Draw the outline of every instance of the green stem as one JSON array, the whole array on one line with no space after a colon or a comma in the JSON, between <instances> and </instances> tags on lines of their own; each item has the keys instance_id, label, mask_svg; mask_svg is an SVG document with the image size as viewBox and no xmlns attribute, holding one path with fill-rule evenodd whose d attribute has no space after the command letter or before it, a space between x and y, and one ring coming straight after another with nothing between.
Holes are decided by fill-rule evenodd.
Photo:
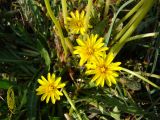
<instances>
[{"instance_id":1,"label":"green stem","mask_svg":"<svg viewBox=\"0 0 160 120\"><path fill-rule=\"evenodd\" d=\"M67 36L65 39L65 41L67 46L72 54L73 54L73 46L71 42Z\"/></svg>"},{"instance_id":2,"label":"green stem","mask_svg":"<svg viewBox=\"0 0 160 120\"><path fill-rule=\"evenodd\" d=\"M61 0L62 4L62 8L64 21L65 26L67 23L67 19L68 15L67 10L67 5L66 0ZM73 52L73 46L71 42L68 38L65 38L65 40L66 44L69 49L72 54Z\"/></svg>"},{"instance_id":3,"label":"green stem","mask_svg":"<svg viewBox=\"0 0 160 120\"><path fill-rule=\"evenodd\" d=\"M153 73L140 72L134 72L139 74L140 74L140 73L144 75L145 76L155 78L160 80L160 75L152 74Z\"/></svg>"},{"instance_id":4,"label":"green stem","mask_svg":"<svg viewBox=\"0 0 160 120\"><path fill-rule=\"evenodd\" d=\"M142 76L138 74L137 73L122 67L122 71L124 71L133 75L141 79L151 85L158 89L160 89L160 87L149 80Z\"/></svg>"},{"instance_id":5,"label":"green stem","mask_svg":"<svg viewBox=\"0 0 160 120\"><path fill-rule=\"evenodd\" d=\"M88 0L87 11L86 10L85 23L85 29L87 33L87 31L90 18L90 16L92 8L92 0Z\"/></svg>"},{"instance_id":6,"label":"green stem","mask_svg":"<svg viewBox=\"0 0 160 120\"><path fill-rule=\"evenodd\" d=\"M149 37L157 37L159 33L157 32L153 33L148 33L134 36L131 37L126 40L127 42L135 40L144 38Z\"/></svg>"},{"instance_id":7,"label":"green stem","mask_svg":"<svg viewBox=\"0 0 160 120\"><path fill-rule=\"evenodd\" d=\"M104 17L103 15L104 19L107 15L109 10L110 0L106 0L105 5Z\"/></svg>"},{"instance_id":8,"label":"green stem","mask_svg":"<svg viewBox=\"0 0 160 120\"><path fill-rule=\"evenodd\" d=\"M67 15L68 17L67 10L67 5L66 0L61 0L62 5L62 9L64 21L64 24L68 23L67 22Z\"/></svg>"},{"instance_id":9,"label":"green stem","mask_svg":"<svg viewBox=\"0 0 160 120\"><path fill-rule=\"evenodd\" d=\"M63 91L63 92L65 96L70 104L72 108L76 113L79 120L83 120L82 119L76 108L74 104L70 98L68 94L64 88Z\"/></svg>"},{"instance_id":10,"label":"green stem","mask_svg":"<svg viewBox=\"0 0 160 120\"><path fill-rule=\"evenodd\" d=\"M151 72L152 74L154 72L156 67L159 55L159 48L156 48L154 58L153 64ZM158 39L157 38L157 40L158 40ZM158 45L157 44L157 46L158 46Z\"/></svg>"},{"instance_id":11,"label":"green stem","mask_svg":"<svg viewBox=\"0 0 160 120\"><path fill-rule=\"evenodd\" d=\"M65 56L66 59L68 53L67 51L67 48L65 42L65 41L61 27L59 21L57 21L56 16L55 18L53 11L52 13L51 7L49 1L50 0L44 0L45 2L46 7L50 17L51 17L52 20L55 25L56 28L61 41L62 46L64 50Z\"/></svg>"}]
</instances>

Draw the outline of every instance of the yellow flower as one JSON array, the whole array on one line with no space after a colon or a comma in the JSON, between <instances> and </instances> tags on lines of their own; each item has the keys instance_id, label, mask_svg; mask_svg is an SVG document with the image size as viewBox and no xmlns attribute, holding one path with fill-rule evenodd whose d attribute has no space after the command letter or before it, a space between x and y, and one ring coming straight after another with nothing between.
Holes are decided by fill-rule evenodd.
<instances>
[{"instance_id":1,"label":"yellow flower","mask_svg":"<svg viewBox=\"0 0 160 120\"><path fill-rule=\"evenodd\" d=\"M56 100L60 100L60 96L62 96L63 95L61 91L58 90L61 89L65 86L65 83L61 83L61 77L56 78L55 74L53 72L52 76L49 72L47 78L47 79L43 76L42 75L40 80L39 78L38 81L40 85L36 90L37 91L37 95L42 95L41 100L42 101L44 101L46 98L46 103L48 103L50 98L51 98L52 103L55 104Z\"/></svg>"},{"instance_id":2,"label":"yellow flower","mask_svg":"<svg viewBox=\"0 0 160 120\"><path fill-rule=\"evenodd\" d=\"M74 52L72 53L80 55L80 59L81 57L79 64L81 66L86 62L98 57L103 55L105 53L102 53L108 49L108 48L104 46L103 39L102 37L98 39L97 40L98 36L97 34L95 35L91 34L91 36L87 36L87 39L83 40L81 39L77 39L77 42L79 46L76 46Z\"/></svg>"},{"instance_id":3,"label":"yellow flower","mask_svg":"<svg viewBox=\"0 0 160 120\"><path fill-rule=\"evenodd\" d=\"M116 77L120 76L119 75L116 71L122 70L121 69L121 67L119 65L122 63L120 62L116 62L114 63L112 62L114 58L113 53L111 53L107 56L99 57L99 58L94 60L91 62L87 64L86 65L87 69L86 74L91 75L95 74L94 75L94 76L91 81L92 82L96 82L96 86L101 85L101 87L105 87L104 86L105 81L107 85L110 86L113 84L111 83L116 84Z\"/></svg>"},{"instance_id":4,"label":"yellow flower","mask_svg":"<svg viewBox=\"0 0 160 120\"><path fill-rule=\"evenodd\" d=\"M72 34L79 34L79 33L83 35L84 34L86 30L85 29L85 13L83 10L80 14L78 10L77 9L75 13L72 12L70 13L71 17L67 17L67 27L70 31ZM90 26L89 24L88 26Z\"/></svg>"}]
</instances>

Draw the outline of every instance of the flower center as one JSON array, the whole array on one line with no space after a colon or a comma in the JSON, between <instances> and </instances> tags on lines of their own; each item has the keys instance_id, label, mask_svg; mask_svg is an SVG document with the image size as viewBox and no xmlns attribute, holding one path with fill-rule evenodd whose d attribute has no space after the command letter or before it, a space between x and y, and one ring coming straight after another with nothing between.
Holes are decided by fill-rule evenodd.
<instances>
[{"instance_id":1,"label":"flower center","mask_svg":"<svg viewBox=\"0 0 160 120\"><path fill-rule=\"evenodd\" d=\"M94 51L94 49L90 47L87 49L87 54L89 55L93 55Z\"/></svg>"},{"instance_id":2,"label":"flower center","mask_svg":"<svg viewBox=\"0 0 160 120\"><path fill-rule=\"evenodd\" d=\"M79 27L80 28L84 26L83 22L81 21L83 20L79 20L75 22L75 26Z\"/></svg>"},{"instance_id":3,"label":"flower center","mask_svg":"<svg viewBox=\"0 0 160 120\"><path fill-rule=\"evenodd\" d=\"M107 67L103 66L100 67L100 72L102 73L106 73L107 69Z\"/></svg>"},{"instance_id":4,"label":"flower center","mask_svg":"<svg viewBox=\"0 0 160 120\"><path fill-rule=\"evenodd\" d=\"M55 86L51 84L50 84L47 89L47 92L50 92L54 90L55 88Z\"/></svg>"}]
</instances>

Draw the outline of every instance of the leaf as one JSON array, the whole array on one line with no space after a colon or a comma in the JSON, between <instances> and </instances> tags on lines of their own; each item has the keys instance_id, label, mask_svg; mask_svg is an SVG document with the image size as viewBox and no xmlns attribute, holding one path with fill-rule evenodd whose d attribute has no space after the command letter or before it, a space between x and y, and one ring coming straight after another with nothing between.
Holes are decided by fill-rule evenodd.
<instances>
[{"instance_id":1,"label":"leaf","mask_svg":"<svg viewBox=\"0 0 160 120\"><path fill-rule=\"evenodd\" d=\"M141 84L139 82L135 81L128 80L126 84L127 88L128 88L135 91L137 90L141 90Z\"/></svg>"},{"instance_id":2,"label":"leaf","mask_svg":"<svg viewBox=\"0 0 160 120\"><path fill-rule=\"evenodd\" d=\"M102 21L97 24L94 28L93 33L96 34L100 35L100 36L104 34L105 28L107 24L107 19L106 19Z\"/></svg>"},{"instance_id":3,"label":"leaf","mask_svg":"<svg viewBox=\"0 0 160 120\"><path fill-rule=\"evenodd\" d=\"M112 20L112 23L111 24L108 32L105 36L105 40L106 46L108 44L112 31L114 24L118 15L122 9L134 1L135 0L130 0L126 2L118 9L118 10L116 14L114 16Z\"/></svg>"},{"instance_id":4,"label":"leaf","mask_svg":"<svg viewBox=\"0 0 160 120\"><path fill-rule=\"evenodd\" d=\"M113 110L114 111L110 113L112 117L116 120L120 120L120 111L119 111L117 106L115 106Z\"/></svg>"},{"instance_id":5,"label":"leaf","mask_svg":"<svg viewBox=\"0 0 160 120\"><path fill-rule=\"evenodd\" d=\"M32 87L33 90L30 90L29 92L28 101L27 99L28 103L28 116L29 120L36 120L36 116L37 106L36 108L37 102L37 97L35 91L34 92L35 88L35 87L34 85L34 90Z\"/></svg>"},{"instance_id":6,"label":"leaf","mask_svg":"<svg viewBox=\"0 0 160 120\"><path fill-rule=\"evenodd\" d=\"M37 78L38 78L40 73L39 72L41 71L38 70L33 77L32 81L30 81L29 85L28 83L29 88L28 91L24 91L24 93L25 95L26 93L25 92L29 92L28 93L27 99L28 97L27 102L27 110L28 114L27 112L28 116L28 119L31 120L36 120L37 118L37 108L38 110L37 105L37 99L36 92L37 82Z\"/></svg>"},{"instance_id":7,"label":"leaf","mask_svg":"<svg viewBox=\"0 0 160 120\"><path fill-rule=\"evenodd\" d=\"M60 117L55 117L49 116L49 120L62 120L62 118Z\"/></svg>"},{"instance_id":8,"label":"leaf","mask_svg":"<svg viewBox=\"0 0 160 120\"><path fill-rule=\"evenodd\" d=\"M26 88L23 92L23 94L19 107L19 111L27 102L27 96L28 90Z\"/></svg>"},{"instance_id":9,"label":"leaf","mask_svg":"<svg viewBox=\"0 0 160 120\"><path fill-rule=\"evenodd\" d=\"M5 80L0 80L0 88L3 89L7 89L11 87L12 85L13 87L13 83L9 82L11 81Z\"/></svg>"},{"instance_id":10,"label":"leaf","mask_svg":"<svg viewBox=\"0 0 160 120\"><path fill-rule=\"evenodd\" d=\"M44 48L40 41L38 43L38 48L40 53L42 57L45 61L45 63L49 71L51 62L48 51Z\"/></svg>"}]
</instances>

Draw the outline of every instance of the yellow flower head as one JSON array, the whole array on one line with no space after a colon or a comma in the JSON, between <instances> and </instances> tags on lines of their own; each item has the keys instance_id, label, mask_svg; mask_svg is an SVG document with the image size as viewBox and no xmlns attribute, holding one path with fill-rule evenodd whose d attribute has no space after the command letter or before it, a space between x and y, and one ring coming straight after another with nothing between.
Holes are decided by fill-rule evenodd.
<instances>
[{"instance_id":1,"label":"yellow flower head","mask_svg":"<svg viewBox=\"0 0 160 120\"><path fill-rule=\"evenodd\" d=\"M67 27L70 31L72 34L79 34L79 33L83 35L84 34L86 30L85 29L85 13L83 10L80 14L78 10L77 9L75 13L71 12L70 15L72 17L67 17Z\"/></svg>"},{"instance_id":2,"label":"yellow flower head","mask_svg":"<svg viewBox=\"0 0 160 120\"><path fill-rule=\"evenodd\" d=\"M114 63L112 62L114 57L113 54L114 53L112 53L107 56L100 57L87 64L86 65L87 69L86 74L90 75L94 74L94 76L91 81L92 82L96 82L96 86L101 85L101 87L105 87L104 86L105 81L107 85L110 86L113 84L111 83L116 84L116 77L120 76L119 75L116 71L122 70L121 69L121 67L119 65L122 63L120 62L116 62Z\"/></svg>"},{"instance_id":3,"label":"yellow flower head","mask_svg":"<svg viewBox=\"0 0 160 120\"><path fill-rule=\"evenodd\" d=\"M37 91L37 95L42 95L41 100L42 101L44 101L46 98L46 103L48 103L50 98L51 98L52 103L55 104L56 100L60 100L60 96L62 96L63 95L61 91L58 90L61 89L65 86L65 83L61 83L61 77L56 78L55 74L53 72L52 76L49 72L47 78L47 79L43 76L42 75L40 80L39 78L38 81L40 85L36 90Z\"/></svg>"},{"instance_id":4,"label":"yellow flower head","mask_svg":"<svg viewBox=\"0 0 160 120\"><path fill-rule=\"evenodd\" d=\"M98 38L98 37L97 33L96 35L91 34L91 36L87 36L87 39L83 40L81 39L77 39L77 42L79 46L76 46L74 52L72 53L80 55L80 59L81 57L79 64L81 66L86 62L91 60L100 56L103 56L105 50L106 51L108 48L104 46L103 39L103 38L96 39Z\"/></svg>"}]
</instances>

